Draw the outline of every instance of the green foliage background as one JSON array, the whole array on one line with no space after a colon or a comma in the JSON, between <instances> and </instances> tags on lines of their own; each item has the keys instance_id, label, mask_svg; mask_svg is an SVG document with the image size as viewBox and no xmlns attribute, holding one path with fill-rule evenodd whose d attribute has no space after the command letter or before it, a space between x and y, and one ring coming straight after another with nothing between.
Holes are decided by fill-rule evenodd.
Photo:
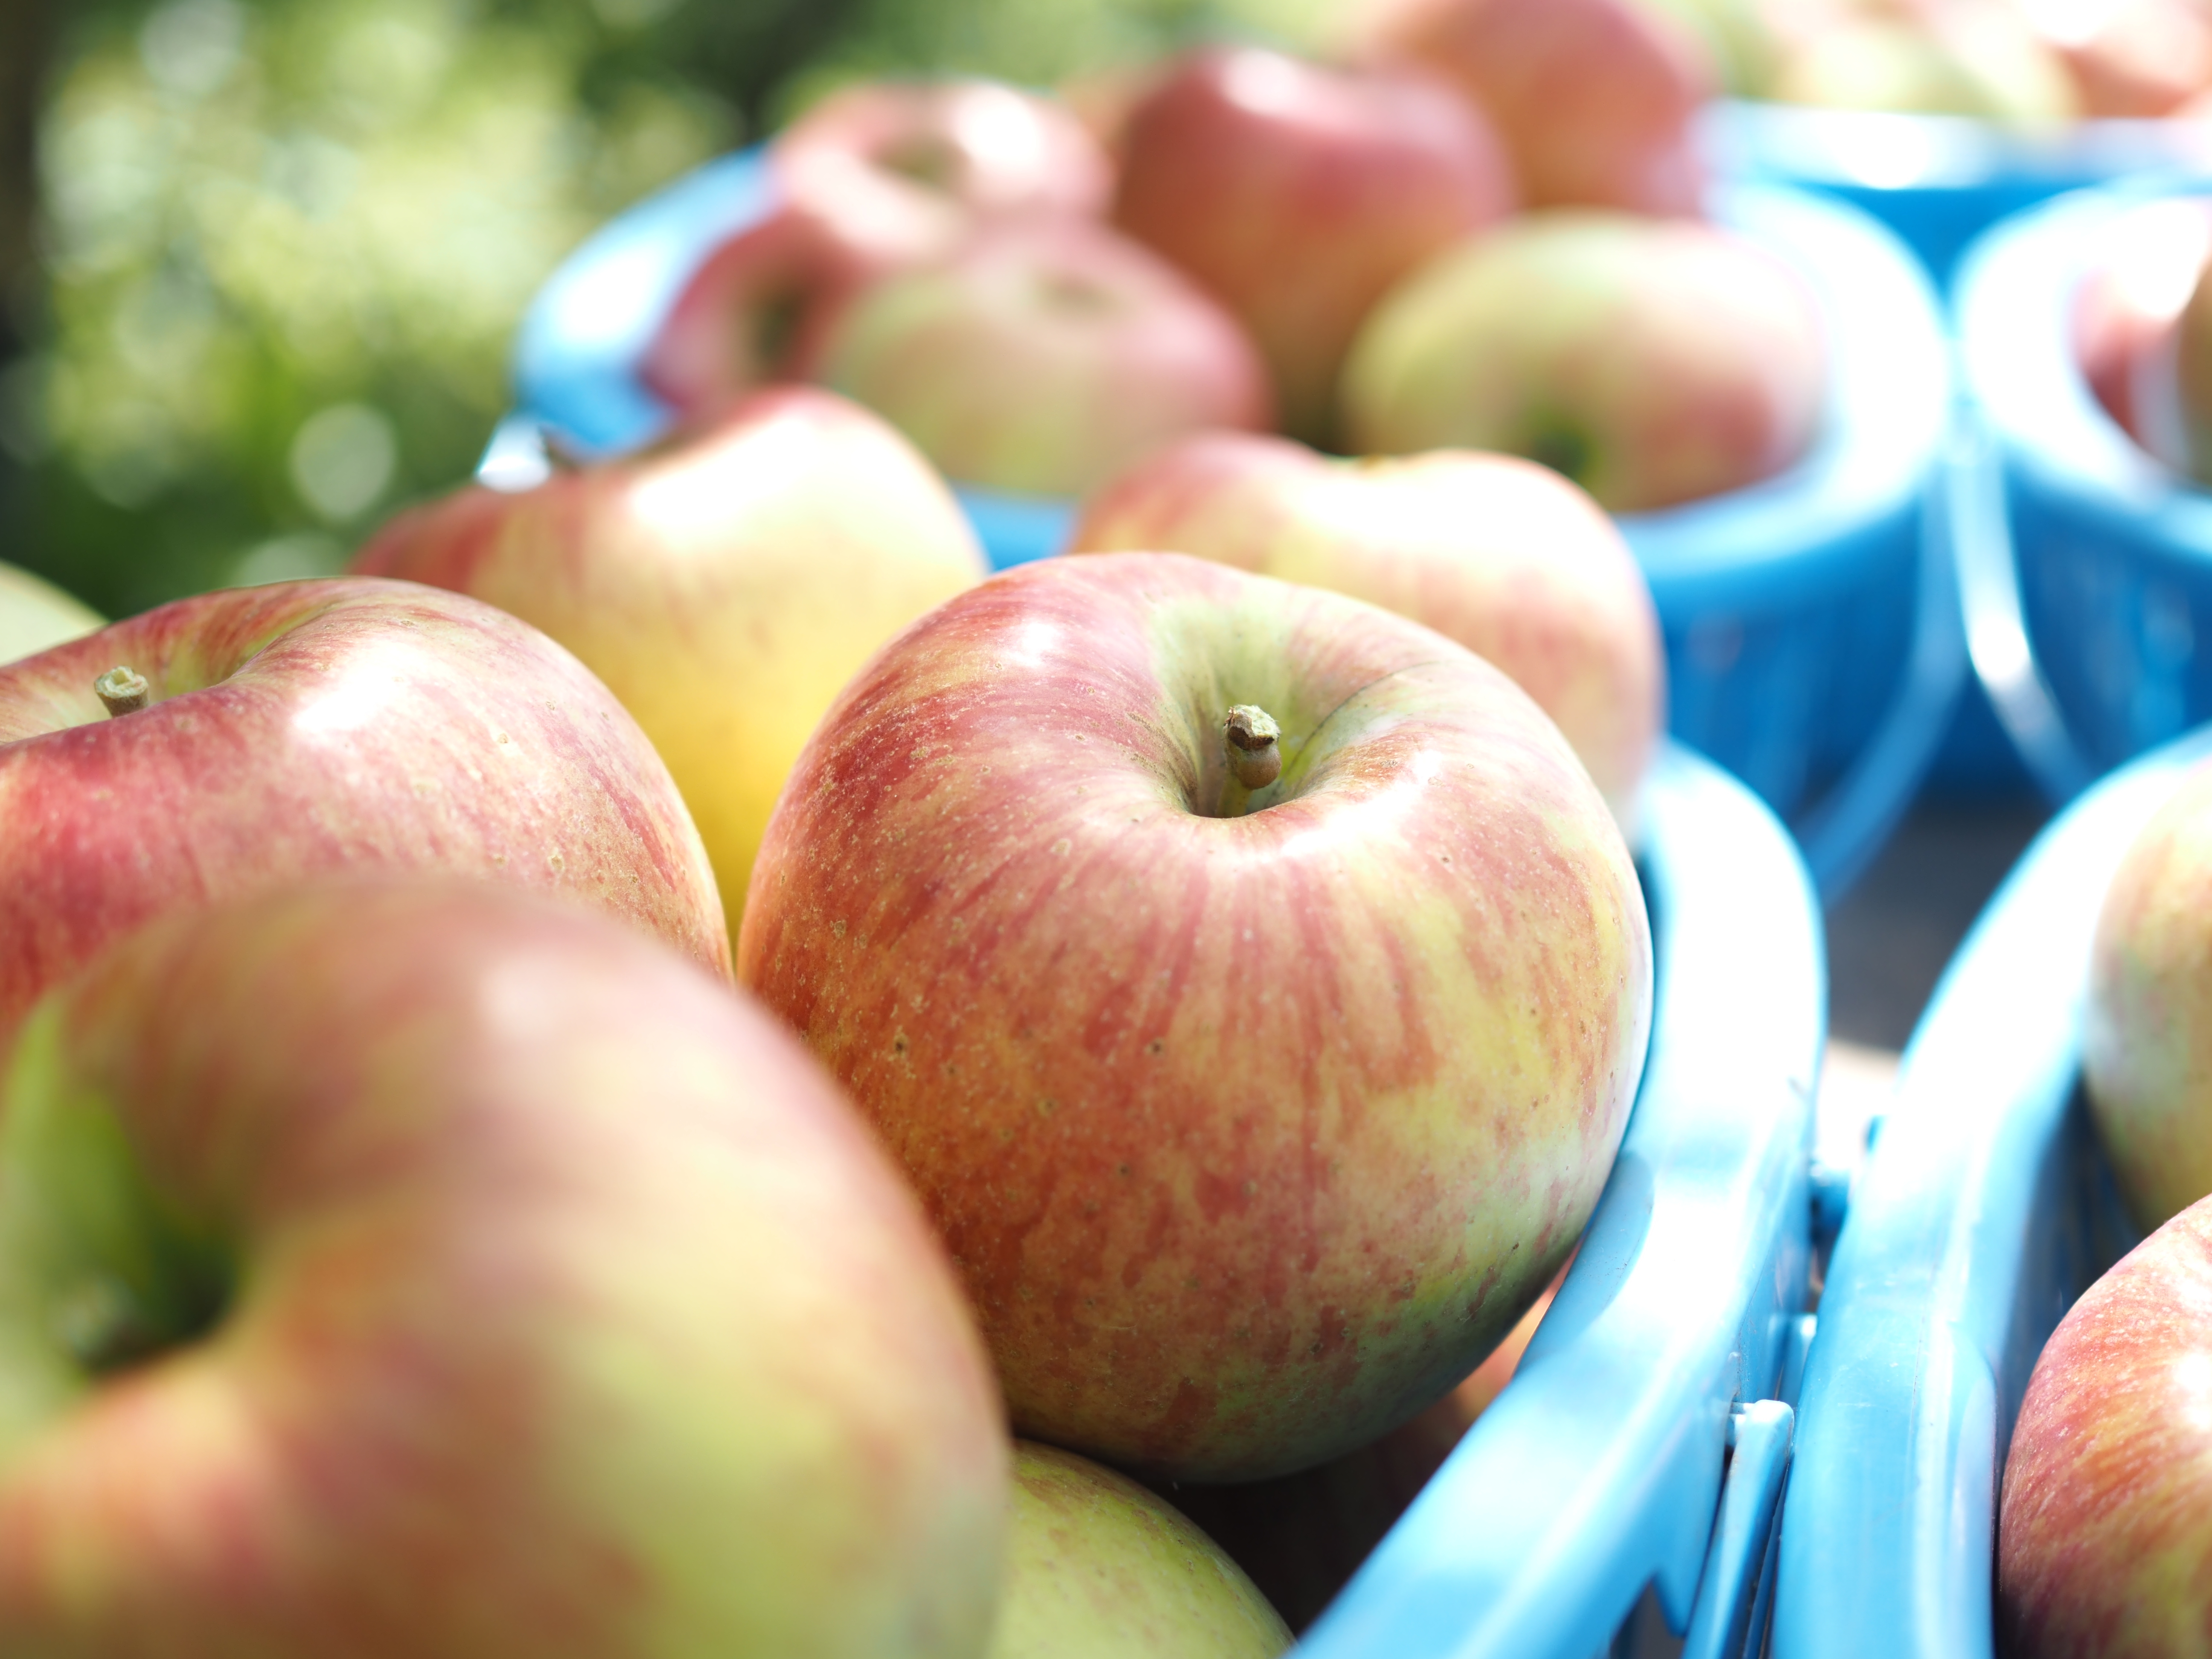
<instances>
[{"instance_id":1,"label":"green foliage background","mask_svg":"<svg viewBox=\"0 0 2212 1659\"><path fill-rule=\"evenodd\" d=\"M37 94L35 259L7 298L19 353L0 367L0 454L18 486L0 556L50 575L113 616L215 585L330 570L392 507L465 477L504 404L507 343L527 298L563 254L608 215L712 155L766 131L830 83L895 70L973 70L1037 84L1224 33L1298 40L1322 27L1329 0L179 0L69 5L49 0L45 77Z\"/></svg>"}]
</instances>

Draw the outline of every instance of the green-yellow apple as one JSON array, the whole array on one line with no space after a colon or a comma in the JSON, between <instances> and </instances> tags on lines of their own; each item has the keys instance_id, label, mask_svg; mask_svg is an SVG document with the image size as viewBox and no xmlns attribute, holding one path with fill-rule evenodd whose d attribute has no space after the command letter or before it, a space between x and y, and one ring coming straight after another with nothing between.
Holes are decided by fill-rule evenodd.
<instances>
[{"instance_id":1,"label":"green-yellow apple","mask_svg":"<svg viewBox=\"0 0 2212 1659\"><path fill-rule=\"evenodd\" d=\"M1161 258L1101 224L1073 219L1020 221L982 232L954 258L875 283L839 315L824 350L823 381L884 415L952 479L1000 489L1052 495L1081 494L1155 445L1206 428L1265 428L1273 418L1264 365L1235 319Z\"/></svg>"},{"instance_id":2,"label":"green-yellow apple","mask_svg":"<svg viewBox=\"0 0 2212 1659\"><path fill-rule=\"evenodd\" d=\"M9 564L0 563L0 663L6 663L87 634L103 625L103 618L73 597L32 574Z\"/></svg>"},{"instance_id":3,"label":"green-yellow apple","mask_svg":"<svg viewBox=\"0 0 2212 1659\"><path fill-rule=\"evenodd\" d=\"M2004 1463L1996 1543L1995 1620L1999 1651L2018 1659L2178 1659L2203 1653L2212 1625L2212 1203L2199 1202L2168 1221L2082 1295L2045 1346L2028 1382Z\"/></svg>"},{"instance_id":4,"label":"green-yellow apple","mask_svg":"<svg viewBox=\"0 0 2212 1659\"><path fill-rule=\"evenodd\" d=\"M2094 934L2083 1064L2091 1111L2130 1212L2147 1231L2212 1192L2212 771L2199 769L2142 831L2113 874Z\"/></svg>"},{"instance_id":5,"label":"green-yellow apple","mask_svg":"<svg viewBox=\"0 0 2212 1659\"><path fill-rule=\"evenodd\" d=\"M727 973L727 933L703 848L665 768L632 720L579 662L535 629L478 601L400 582L343 578L216 592L184 599L0 669L0 1036L41 993L108 941L158 915L311 875L374 869L445 872L569 892L660 937L712 971Z\"/></svg>"},{"instance_id":6,"label":"green-yellow apple","mask_svg":"<svg viewBox=\"0 0 2212 1659\"><path fill-rule=\"evenodd\" d=\"M935 81L869 81L839 89L805 112L771 143L767 162L772 198L767 210L712 252L679 294L641 364L641 378L689 424L698 424L763 384L810 377L817 368L827 328L839 308L869 280L952 253L982 222L1029 215L1098 216L1112 191L1112 161L1074 112L1055 100L986 79L962 77Z\"/></svg>"},{"instance_id":7,"label":"green-yellow apple","mask_svg":"<svg viewBox=\"0 0 2212 1659\"><path fill-rule=\"evenodd\" d=\"M0 1060L0 1651L56 1659L978 1659L1000 1577L1007 1486L1003 1413L957 1285L911 1197L819 1067L764 1014L660 944L589 911L492 884L411 880L290 889L164 919L119 942L35 1007Z\"/></svg>"},{"instance_id":8,"label":"green-yellow apple","mask_svg":"<svg viewBox=\"0 0 2212 1659\"><path fill-rule=\"evenodd\" d=\"M1070 542L1071 551L1163 550L1182 552L1364 599L1433 628L1504 669L1559 726L1624 825L1632 823L1638 787L1663 720L1665 662L1647 582L1620 532L1583 489L1545 468L1512 457L1450 450L1399 459L1330 460L1285 439L1206 434L1155 452L1086 501Z\"/></svg>"},{"instance_id":9,"label":"green-yellow apple","mask_svg":"<svg viewBox=\"0 0 2212 1659\"><path fill-rule=\"evenodd\" d=\"M1753 243L1712 226L1588 210L1531 214L1437 257L1392 291L1364 326L1345 371L1346 428L1358 450L1400 453L1450 447L1504 451L1544 462L1582 484L1607 509L1622 513L1667 507L1747 485L1785 469L1808 449L1819 423L1828 386L1826 349L1816 302L1799 274Z\"/></svg>"},{"instance_id":10,"label":"green-yellow apple","mask_svg":"<svg viewBox=\"0 0 2212 1659\"><path fill-rule=\"evenodd\" d=\"M1020 1432L1166 1478L1237 1480L1293 1471L1372 1439L1446 1393L1504 1335L1574 1243L1610 1170L1643 1062L1652 983L1649 921L1622 834L1556 726L1501 672L1436 632L1357 600L1169 553L1048 559L1000 575L941 607L884 651L841 696L795 770L763 843L738 940L739 975L827 1061L907 1167L970 1288Z\"/></svg>"},{"instance_id":11,"label":"green-yellow apple","mask_svg":"<svg viewBox=\"0 0 2212 1659\"><path fill-rule=\"evenodd\" d=\"M1705 176L1695 141L1694 118L1717 78L1703 40L1686 23L1632 0L1389 0L1371 9L1362 49L1375 58L1411 60L1449 76L1495 124L1512 159L1522 200L1534 207L1592 205L1645 214L1697 216Z\"/></svg>"},{"instance_id":12,"label":"green-yellow apple","mask_svg":"<svg viewBox=\"0 0 2212 1659\"><path fill-rule=\"evenodd\" d=\"M2038 34L2021 10L2002 0L1890 0L1887 3L1814 8L1815 18L1791 34L1778 53L1765 94L1780 101L1834 108L1953 114L2023 124L2061 122L2081 113L2080 92L2060 53Z\"/></svg>"},{"instance_id":13,"label":"green-yellow apple","mask_svg":"<svg viewBox=\"0 0 2212 1659\"><path fill-rule=\"evenodd\" d=\"M758 840L787 771L833 696L875 649L909 622L985 574L983 554L951 492L906 441L868 411L819 390L786 387L746 398L710 430L630 459L562 474L520 494L474 487L396 520L356 556L356 568L464 591L523 617L575 653L616 694L664 757L702 833L734 929Z\"/></svg>"},{"instance_id":14,"label":"green-yellow apple","mask_svg":"<svg viewBox=\"0 0 2212 1659\"><path fill-rule=\"evenodd\" d=\"M1121 133L1121 169L1112 213L1117 225L1167 257L1227 306L1244 324L1268 363L1284 429L1317 442L1330 436L1340 362L1365 313L1397 279L1432 254L1505 216L1515 204L1510 167L1490 125L1446 84L1419 71L1330 70L1269 51L1248 48L1197 52L1164 72L1128 112Z\"/></svg>"},{"instance_id":15,"label":"green-yellow apple","mask_svg":"<svg viewBox=\"0 0 2212 1659\"><path fill-rule=\"evenodd\" d=\"M1232 1559L1170 1504L1118 1473L1070 1452L1033 1443L1017 1443L1005 1589L989 1659L1273 1659L1291 1644L1282 1620Z\"/></svg>"}]
</instances>

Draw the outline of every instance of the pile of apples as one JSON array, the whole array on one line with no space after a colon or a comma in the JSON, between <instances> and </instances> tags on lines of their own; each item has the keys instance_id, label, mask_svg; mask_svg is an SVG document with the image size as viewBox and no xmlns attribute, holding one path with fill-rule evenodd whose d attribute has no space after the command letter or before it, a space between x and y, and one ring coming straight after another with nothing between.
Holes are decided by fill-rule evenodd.
<instances>
[{"instance_id":1,"label":"pile of apples","mask_svg":"<svg viewBox=\"0 0 2212 1659\"><path fill-rule=\"evenodd\" d=\"M1340 62L1321 64L1256 47L1210 48L1075 84L1062 100L983 81L858 83L826 97L767 144L775 206L709 254L675 302L639 372L683 425L697 428L764 384L813 380L875 409L961 485L1050 497L1088 495L1171 440L1203 430L1274 431L1302 444L1351 454L1469 448L1535 459L1585 487L1609 511L1643 511L1717 495L1773 474L1802 456L1817 426L1826 380L1820 325L1803 283L1758 247L1700 219L1705 185L1692 122L1711 80L1694 35L1631 0L1408 0L1366 9Z\"/></svg>"},{"instance_id":2,"label":"pile of apples","mask_svg":"<svg viewBox=\"0 0 2212 1659\"><path fill-rule=\"evenodd\" d=\"M2212 115L2212 8L2200 0L1653 0L1695 24L1717 45L1738 92L1748 96L1818 107L1959 115L2012 124L2050 124L2087 118L2203 119Z\"/></svg>"},{"instance_id":3,"label":"pile of apples","mask_svg":"<svg viewBox=\"0 0 2212 1659\"><path fill-rule=\"evenodd\" d=\"M2068 1312L2039 1357L2022 1401L2003 1472L1996 1565L2000 1650L2027 1658L2091 1653L2154 1657L2201 1653L2212 1621L2212 773L2199 769L2136 839L2108 886L2094 937L2084 1036L2084 1080L2092 1118L2130 1218L2150 1236L2092 1286Z\"/></svg>"},{"instance_id":4,"label":"pile of apples","mask_svg":"<svg viewBox=\"0 0 2212 1659\"><path fill-rule=\"evenodd\" d=\"M0 684L0 1650L63 1656L1027 1655L1079 1630L1124 1653L1273 1654L1348 1563L1270 1583L1277 1606L1163 1492L1267 1552L1231 1483L1315 1481L1386 1521L1509 1371L1607 1180L1643 1065L1652 998L1650 929L1629 848L1664 690L1649 592L1591 492L1532 459L1464 447L1517 432L1609 493L1779 463L1818 335L1787 272L1690 220L1504 211L1579 178L1631 194L1680 188L1687 152L1613 141L1682 112L1591 45L1646 40L1642 15L1597 0L1483 0L1399 13L1371 68L1207 52L1103 91L1110 148L1054 105L1004 88L860 88L779 140L785 206L702 272L653 361L694 421L651 453L430 502L385 526L344 577L201 595L107 627L51 611ZM993 576L945 478L899 425L949 453L1075 454L1091 470L1075 552ZM973 328L1018 319L1031 297L1055 319L1051 369L1006 368ZM1404 453L1338 460L1261 427L1268 410ZM1675 404L1717 338L1754 341L1709 405ZM1414 321L1511 343L1522 368L1444 353ZM884 411L791 377L798 362L867 380ZM1557 139L1542 112L1583 98L1592 114ZM1403 235L1360 212L1422 201ZM1183 357L1215 365L1186 383L1142 376ZM1520 282L1575 314L1540 327Z\"/></svg>"}]
</instances>

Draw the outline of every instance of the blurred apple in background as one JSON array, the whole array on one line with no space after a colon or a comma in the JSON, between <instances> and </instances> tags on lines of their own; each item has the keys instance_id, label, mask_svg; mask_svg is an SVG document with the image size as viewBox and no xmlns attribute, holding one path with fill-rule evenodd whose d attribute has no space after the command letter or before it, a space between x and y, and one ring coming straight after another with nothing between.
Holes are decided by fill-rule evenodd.
<instances>
[{"instance_id":1,"label":"blurred apple in background","mask_svg":"<svg viewBox=\"0 0 2212 1659\"><path fill-rule=\"evenodd\" d=\"M2186 459L2187 447L2179 401L2172 340L2175 322L2197 285L2212 247L2212 207L2199 198L2176 198L2147 204L2122 216L2110 228L2094 262L2085 271L2074 297L2070 323L2075 355L2091 392L2121 428L2148 447Z\"/></svg>"},{"instance_id":2,"label":"blurred apple in background","mask_svg":"<svg viewBox=\"0 0 2212 1659\"><path fill-rule=\"evenodd\" d=\"M1322 68L1276 52L1246 49L1200 52L1164 72L1126 116L1114 222L1188 272L1242 319L1268 363L1284 429L1317 443L1330 437L1337 372L1360 320L1395 281L1432 254L1505 216L1515 200L1509 166L1489 124L1443 83L1408 71L1363 72Z\"/></svg>"},{"instance_id":3,"label":"blurred apple in background","mask_svg":"<svg viewBox=\"0 0 2212 1659\"><path fill-rule=\"evenodd\" d=\"M1006 490L1051 495L1080 495L1158 443L1210 428L1265 428L1273 420L1266 371L1251 343L1228 313L1158 257L1101 225L1073 220L1010 224L985 232L951 259L876 283L840 315L824 355L823 380L888 418L952 480Z\"/></svg>"},{"instance_id":4,"label":"blurred apple in background","mask_svg":"<svg viewBox=\"0 0 2212 1659\"><path fill-rule=\"evenodd\" d=\"M1170 1504L1120 1474L1063 1449L1024 1442L1017 1443L1006 1586L989 1654L994 1659L1273 1659L1291 1644L1281 1618L1231 1559Z\"/></svg>"},{"instance_id":5,"label":"blurred apple in background","mask_svg":"<svg viewBox=\"0 0 2212 1659\"><path fill-rule=\"evenodd\" d=\"M604 686L544 635L486 604L406 584L343 578L226 591L182 600L0 669L0 1035L41 992L112 939L158 915L311 875L380 869L453 873L569 893L661 938L710 970L727 974L726 933L703 848L662 761ZM95 686L128 692L131 679L147 706L111 714Z\"/></svg>"},{"instance_id":6,"label":"blurred apple in background","mask_svg":"<svg viewBox=\"0 0 2212 1659\"><path fill-rule=\"evenodd\" d=\"M2018 1659L2067 1659L2088 1653L2118 1659L2158 1659L2203 1652L2212 1620L2212 1204L2198 1203L2167 1222L2082 1295L2045 1344L2029 1381L2004 1462L1996 1553L1996 1623L1998 1650Z\"/></svg>"},{"instance_id":7,"label":"blurred apple in background","mask_svg":"<svg viewBox=\"0 0 2212 1659\"><path fill-rule=\"evenodd\" d=\"M2084 1068L2091 1112L2130 1212L2146 1231L2212 1192L2212 771L2198 769L2136 838L2112 877L2100 910L2094 941L2084 1045Z\"/></svg>"},{"instance_id":8,"label":"blurred apple in background","mask_svg":"<svg viewBox=\"0 0 2212 1659\"><path fill-rule=\"evenodd\" d=\"M1370 12L1358 48L1374 60L1413 60L1448 76L1493 121L1511 157L1522 198L1530 206L1596 205L1647 214L1697 216L1705 180L1692 127L1697 111L1714 90L1717 75L1699 36L1672 17L1631 0L1384 0Z\"/></svg>"},{"instance_id":9,"label":"blurred apple in background","mask_svg":"<svg viewBox=\"0 0 2212 1659\"><path fill-rule=\"evenodd\" d=\"M464 591L525 618L569 647L612 690L659 750L700 828L734 930L758 841L787 773L836 692L878 647L912 620L985 574L983 556L949 490L903 439L870 412L817 389L790 388L754 395L706 433L628 459L564 473L518 494L477 486L396 519L356 557L357 568Z\"/></svg>"},{"instance_id":10,"label":"blurred apple in background","mask_svg":"<svg viewBox=\"0 0 2212 1659\"><path fill-rule=\"evenodd\" d=\"M2212 80L2212 15L2193 0L2022 0L2021 9L2038 35L2057 51L2075 80L2082 113L2091 117L2152 118L2172 113Z\"/></svg>"},{"instance_id":11,"label":"blurred apple in background","mask_svg":"<svg viewBox=\"0 0 2212 1659\"><path fill-rule=\"evenodd\" d=\"M66 592L36 576L7 563L0 563L0 663L9 662L91 632L103 625L101 617Z\"/></svg>"},{"instance_id":12,"label":"blurred apple in background","mask_svg":"<svg viewBox=\"0 0 2212 1659\"><path fill-rule=\"evenodd\" d=\"M1345 370L1346 428L1358 450L1396 453L1453 447L1504 451L1542 462L1575 480L1613 513L1660 508L1741 487L1776 474L1802 457L1814 436L1828 390L1826 352L1817 305L1802 277L1756 245L1713 227L1590 210L1528 215L1431 261L1390 294L1363 329Z\"/></svg>"},{"instance_id":13,"label":"blurred apple in background","mask_svg":"<svg viewBox=\"0 0 2212 1659\"><path fill-rule=\"evenodd\" d=\"M1163 1492L1235 1559L1294 1630L1301 1632L1323 1612L1431 1479L1467 1431L1508 1384L1566 1273L1565 1267L1491 1355L1445 1397L1379 1439L1316 1468L1278 1479L1231 1486L1171 1485Z\"/></svg>"},{"instance_id":14,"label":"blurred apple in background","mask_svg":"<svg viewBox=\"0 0 2212 1659\"><path fill-rule=\"evenodd\" d=\"M2082 113L2081 94L2061 52L2033 27L2021 8L2002 0L1862 0L1856 4L1813 6L1778 52L1765 95L1787 102L1838 108L1954 114L2014 123L2059 123Z\"/></svg>"},{"instance_id":15,"label":"blurred apple in background","mask_svg":"<svg viewBox=\"0 0 2212 1659\"><path fill-rule=\"evenodd\" d=\"M739 939L740 980L803 1034L904 1162L971 1290L1020 1431L1174 1480L1251 1480L1310 1466L1374 1438L1445 1395L1506 1334L1571 1249L1610 1168L1643 1064L1652 985L1644 902L1619 829L1555 726L1496 669L1427 629L1355 600L1169 553L1049 559L1006 573L941 607L882 653L838 701L791 778L757 863Z\"/></svg>"},{"instance_id":16,"label":"blurred apple in background","mask_svg":"<svg viewBox=\"0 0 2212 1659\"><path fill-rule=\"evenodd\" d=\"M1331 460L1283 438L1208 434L1166 447L1123 473L1086 501L1070 542L1071 551L1173 550L1364 599L1433 628L1501 668L1557 722L1625 827L1632 822L1636 793L1663 720L1665 664L1656 614L1643 574L1618 530L1583 490L1546 469L1511 457L1447 451L1401 459Z\"/></svg>"},{"instance_id":17,"label":"blurred apple in background","mask_svg":"<svg viewBox=\"0 0 2212 1659\"><path fill-rule=\"evenodd\" d=\"M997 1592L1007 1490L1002 1410L957 1284L910 1195L828 1079L774 1021L665 947L587 911L486 884L431 882L296 890L167 919L118 945L33 1012L0 1069L0 1647L13 1654L354 1656L749 1654L930 1656L981 1654Z\"/></svg>"}]
</instances>

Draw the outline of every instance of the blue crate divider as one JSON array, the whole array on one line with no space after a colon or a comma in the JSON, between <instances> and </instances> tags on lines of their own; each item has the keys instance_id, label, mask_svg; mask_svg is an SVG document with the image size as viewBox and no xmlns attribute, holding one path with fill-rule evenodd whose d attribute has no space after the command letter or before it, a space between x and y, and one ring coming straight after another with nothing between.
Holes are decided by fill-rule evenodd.
<instances>
[{"instance_id":1,"label":"blue crate divider","mask_svg":"<svg viewBox=\"0 0 2212 1659\"><path fill-rule=\"evenodd\" d=\"M2154 460L2112 422L2090 392L2071 350L2068 314L2080 279L2128 216L2205 185L2167 178L2063 196L2005 222L1978 241L1960 267L1955 306L1965 406L1971 426L1956 479L1954 538L1973 664L1997 711L2045 792L2063 802L2100 774L2212 718L2212 653L2197 643L2212 638L2212 495Z\"/></svg>"},{"instance_id":2,"label":"blue crate divider","mask_svg":"<svg viewBox=\"0 0 2212 1659\"><path fill-rule=\"evenodd\" d=\"M2135 1241L2087 1120L2077 1085L2090 939L2107 883L2128 846L2191 768L2212 757L2210 730L2168 746L2103 781L2048 827L1996 896L1948 969L1904 1057L1896 1093L1863 1168L1827 1273L1801 1397L1796 1452L1783 1520L1773 1651L1778 1659L1990 1659L1996 1497L2011 1431L2036 1355L2072 1301Z\"/></svg>"},{"instance_id":3,"label":"blue crate divider","mask_svg":"<svg viewBox=\"0 0 2212 1659\"><path fill-rule=\"evenodd\" d=\"M1950 386L1939 307L1910 257L1893 238L1856 210L1786 189L1741 185L1716 192L1714 215L1776 250L1813 283L1836 342L1834 392L1817 452L1781 477L1712 501L1622 520L1652 584L1668 644L1672 731L1747 780L1769 803L1794 812L1818 884L1832 897L1869 863L1911 799L1965 673L1942 545L1923 551L1926 502L1939 465ZM611 222L556 272L528 310L514 352L518 414L487 455L486 481L527 484L544 468L531 453L533 422L587 454L630 449L660 434L671 418L634 372L660 315L715 243L772 208L775 185L757 149L711 164ZM957 491L998 568L1056 553L1073 517L1070 501L965 487Z\"/></svg>"},{"instance_id":4,"label":"blue crate divider","mask_svg":"<svg viewBox=\"0 0 2212 1659\"><path fill-rule=\"evenodd\" d=\"M1741 785L1686 750L1669 744L1655 768L1645 803L1644 878L1656 929L1658 997L1646 1070L1621 1151L1573 1267L1509 1385L1295 1651L1299 1659L1428 1659L1493 1654L1520 1659L1585 1659L1608 1648L1629 1659L1649 1619L1624 1629L1648 1590L1695 1659L1746 1659L1758 1651L1774 1513L1790 1449L1790 1394L1811 1251L1809 1182L1813 1090L1825 1034L1826 981L1820 908L1799 856L1777 819Z\"/></svg>"}]
</instances>

